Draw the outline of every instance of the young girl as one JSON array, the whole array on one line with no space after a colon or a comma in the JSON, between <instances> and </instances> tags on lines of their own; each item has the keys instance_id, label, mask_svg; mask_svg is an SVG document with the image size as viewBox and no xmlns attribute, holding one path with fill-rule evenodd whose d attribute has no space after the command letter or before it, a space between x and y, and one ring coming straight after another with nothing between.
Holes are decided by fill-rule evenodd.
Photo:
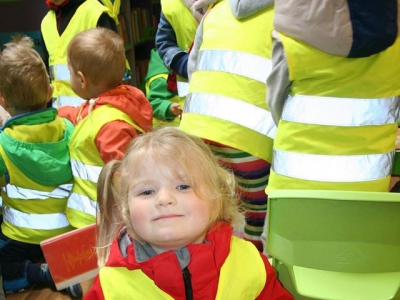
<instances>
[{"instance_id":1,"label":"young girl","mask_svg":"<svg viewBox=\"0 0 400 300\"><path fill-rule=\"evenodd\" d=\"M242 220L234 190L234 176L221 167L208 147L198 138L187 134L174 127L164 127L139 137L134 140L122 161L111 161L104 168L99 179L98 202L100 210L98 253L100 272L84 299L123 299L128 296L134 299L293 299L289 293L280 285L267 258L260 253L253 244L233 236L231 227ZM118 230L119 224L126 225Z\"/></svg>"}]
</instances>

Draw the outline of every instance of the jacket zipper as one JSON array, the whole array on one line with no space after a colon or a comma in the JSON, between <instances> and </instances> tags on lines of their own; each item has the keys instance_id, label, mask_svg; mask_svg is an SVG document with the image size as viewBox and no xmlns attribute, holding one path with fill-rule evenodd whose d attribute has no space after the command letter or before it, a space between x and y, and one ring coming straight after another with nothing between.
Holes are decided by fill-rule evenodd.
<instances>
[{"instance_id":1,"label":"jacket zipper","mask_svg":"<svg viewBox=\"0 0 400 300\"><path fill-rule=\"evenodd\" d=\"M193 293L191 281L191 275L189 270L186 266L182 271L184 282L185 288L185 292L186 300L193 300Z\"/></svg>"}]
</instances>

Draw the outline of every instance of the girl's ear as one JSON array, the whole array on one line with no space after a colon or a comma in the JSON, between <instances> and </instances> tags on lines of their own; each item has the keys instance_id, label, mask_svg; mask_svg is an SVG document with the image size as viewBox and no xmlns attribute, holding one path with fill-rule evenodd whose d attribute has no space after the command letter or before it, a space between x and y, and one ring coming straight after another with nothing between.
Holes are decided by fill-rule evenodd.
<instances>
[{"instance_id":1,"label":"girl's ear","mask_svg":"<svg viewBox=\"0 0 400 300\"><path fill-rule=\"evenodd\" d=\"M80 79L81 84L81 88L83 89L87 88L89 83L87 77L80 71L77 72L77 73Z\"/></svg>"}]
</instances>

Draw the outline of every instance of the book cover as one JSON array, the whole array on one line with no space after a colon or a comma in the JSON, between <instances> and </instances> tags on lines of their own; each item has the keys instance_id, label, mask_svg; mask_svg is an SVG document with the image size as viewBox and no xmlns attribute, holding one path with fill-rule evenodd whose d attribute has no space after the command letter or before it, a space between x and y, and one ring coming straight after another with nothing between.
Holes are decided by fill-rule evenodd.
<instances>
[{"instance_id":1,"label":"book cover","mask_svg":"<svg viewBox=\"0 0 400 300\"><path fill-rule=\"evenodd\" d=\"M126 27L125 18L123 14L122 13L119 17L120 28L120 32L119 32L121 37L122 37L124 41L124 45L125 47L129 47L130 45L130 40L128 36L127 28Z\"/></svg>"},{"instance_id":2,"label":"book cover","mask_svg":"<svg viewBox=\"0 0 400 300\"><path fill-rule=\"evenodd\" d=\"M139 14L139 8L134 7L134 8L131 9L132 19L132 24L135 40L135 44L139 43L140 42L142 38L140 25Z\"/></svg>"},{"instance_id":3,"label":"book cover","mask_svg":"<svg viewBox=\"0 0 400 300\"><path fill-rule=\"evenodd\" d=\"M61 290L71 285L83 282L96 276L98 272L97 257L95 250L95 237L96 224L91 225L71 231L43 241L40 244L46 261L48 265L57 289L57 290Z\"/></svg>"}]
</instances>

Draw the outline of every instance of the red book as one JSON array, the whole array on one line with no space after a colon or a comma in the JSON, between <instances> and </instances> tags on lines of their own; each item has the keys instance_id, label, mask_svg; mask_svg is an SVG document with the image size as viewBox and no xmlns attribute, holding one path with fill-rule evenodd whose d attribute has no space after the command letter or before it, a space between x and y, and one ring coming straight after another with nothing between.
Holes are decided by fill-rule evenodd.
<instances>
[{"instance_id":1,"label":"red book","mask_svg":"<svg viewBox=\"0 0 400 300\"><path fill-rule=\"evenodd\" d=\"M95 231L96 225L94 224L71 231L43 241L40 244L46 261L48 265L57 289L60 290L72 285L83 282L96 276L98 272L97 257L95 250Z\"/></svg>"}]
</instances>

